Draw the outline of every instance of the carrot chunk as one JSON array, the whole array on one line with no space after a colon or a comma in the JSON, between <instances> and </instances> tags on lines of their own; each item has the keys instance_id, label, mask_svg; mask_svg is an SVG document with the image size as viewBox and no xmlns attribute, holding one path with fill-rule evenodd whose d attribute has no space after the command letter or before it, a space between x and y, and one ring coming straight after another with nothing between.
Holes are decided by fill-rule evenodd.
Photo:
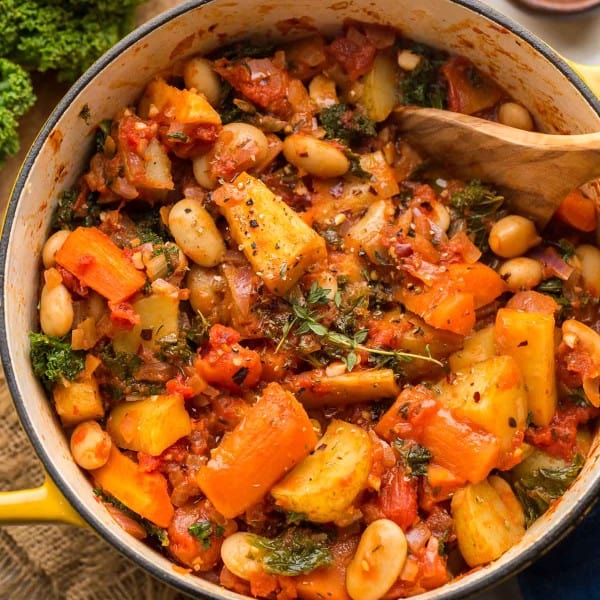
<instances>
[{"instance_id":1,"label":"carrot chunk","mask_svg":"<svg viewBox=\"0 0 600 600\"><path fill-rule=\"evenodd\" d=\"M302 406L291 393L286 391L278 383L271 383L265 389L262 397L249 410L237 426L212 453L211 460L198 472L197 481L199 486L218 511L227 518L236 517L261 500L276 482L312 451L318 440L307 414Z\"/></svg>"},{"instance_id":2,"label":"carrot chunk","mask_svg":"<svg viewBox=\"0 0 600 600\"><path fill-rule=\"evenodd\" d=\"M56 255L56 262L74 275L86 286L91 288L112 302L117 303L127 299L144 286L146 282L144 274L136 269L123 252L108 236L95 227L79 227L70 234Z\"/></svg>"},{"instance_id":3,"label":"carrot chunk","mask_svg":"<svg viewBox=\"0 0 600 600\"><path fill-rule=\"evenodd\" d=\"M167 528L175 512L171 502L165 477L157 472L145 472L140 469L138 464L123 454L113 445L108 462L102 467L91 472L95 485L114 497L137 514L163 528Z\"/></svg>"},{"instance_id":4,"label":"carrot chunk","mask_svg":"<svg viewBox=\"0 0 600 600\"><path fill-rule=\"evenodd\" d=\"M590 232L596 230L597 222L596 207L594 201L586 197L577 189L568 194L559 206L555 214L558 219L574 228L584 232Z\"/></svg>"}]
</instances>

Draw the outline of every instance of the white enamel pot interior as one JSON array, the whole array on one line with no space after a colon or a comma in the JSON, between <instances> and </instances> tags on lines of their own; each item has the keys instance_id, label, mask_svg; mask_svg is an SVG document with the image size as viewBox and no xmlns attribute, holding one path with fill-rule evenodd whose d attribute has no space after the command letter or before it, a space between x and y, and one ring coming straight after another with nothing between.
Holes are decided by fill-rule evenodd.
<instances>
[{"instance_id":1,"label":"white enamel pot interior","mask_svg":"<svg viewBox=\"0 0 600 600\"><path fill-rule=\"evenodd\" d=\"M249 36L264 41L302 36L315 27L332 32L346 19L389 24L403 32L407 37L468 56L530 110L541 128L550 132L573 133L600 131L600 105L591 92L560 56L521 28L479 2L462 0L350 0L325 2L318 0L269 1L265 0L198 0L184 3L138 29L92 66L60 103L35 142L20 173L7 211L1 243L2 273L1 351L7 379L21 420L48 472L69 502L99 535L158 578L196 597L227 599L243 598L197 577L174 570L173 564L124 532L93 497L91 485L71 459L68 445L45 394L33 375L28 356L28 331L36 328L36 318L40 254L58 194L75 182L90 156L95 124L134 102L151 76L168 66L171 61ZM578 522L600 491L599 444L597 435L592 453L577 481L560 502L530 529L521 542L493 563L436 590L419 596L420 600L463 598L501 581L531 563Z\"/></svg>"}]
</instances>

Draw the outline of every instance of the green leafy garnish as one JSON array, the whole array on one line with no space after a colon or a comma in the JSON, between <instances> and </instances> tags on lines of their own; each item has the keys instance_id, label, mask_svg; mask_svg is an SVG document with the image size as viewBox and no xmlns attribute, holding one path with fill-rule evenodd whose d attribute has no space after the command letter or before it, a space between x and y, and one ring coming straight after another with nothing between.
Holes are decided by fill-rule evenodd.
<instances>
[{"instance_id":1,"label":"green leafy garnish","mask_svg":"<svg viewBox=\"0 0 600 600\"><path fill-rule=\"evenodd\" d=\"M505 199L493 190L479 181L473 180L460 190L453 193L450 199L450 203L457 213L459 218L464 220L468 233L477 247L484 253L489 250L488 239L489 230L497 218L497 214Z\"/></svg>"},{"instance_id":2,"label":"green leafy garnish","mask_svg":"<svg viewBox=\"0 0 600 600\"><path fill-rule=\"evenodd\" d=\"M426 448L415 443L407 443L404 439L398 438L393 439L393 446L399 453L405 465L412 476L425 476L427 473L427 467L433 456L431 452Z\"/></svg>"},{"instance_id":3,"label":"green leafy garnish","mask_svg":"<svg viewBox=\"0 0 600 600\"><path fill-rule=\"evenodd\" d=\"M562 496L575 479L583 467L584 461L583 457L578 454L572 463L566 467L554 469L542 468L537 469L513 483L514 490L524 508L527 526L531 525L539 516L546 512L553 502Z\"/></svg>"},{"instance_id":4,"label":"green leafy garnish","mask_svg":"<svg viewBox=\"0 0 600 600\"><path fill-rule=\"evenodd\" d=\"M254 536L254 545L262 552L261 561L266 572L270 574L292 576L308 573L322 566L328 566L332 564L332 555L328 545L328 539L326 534L316 533L306 529L292 527L274 539L270 539L260 536Z\"/></svg>"},{"instance_id":5,"label":"green leafy garnish","mask_svg":"<svg viewBox=\"0 0 600 600\"><path fill-rule=\"evenodd\" d=\"M319 116L320 123L325 130L325 137L329 139L336 139L341 141L347 145L357 142L366 137L374 137L377 133L374 122L367 116L353 110L345 104L335 104L322 110Z\"/></svg>"},{"instance_id":6,"label":"green leafy garnish","mask_svg":"<svg viewBox=\"0 0 600 600\"><path fill-rule=\"evenodd\" d=\"M424 360L442 366L441 362L435 359L430 355L423 355L404 352L397 350L387 350L379 348L372 348L364 345L368 332L364 330L358 330L351 336L336 330L331 330L321 323L321 316L318 308L327 306L330 302L329 297L331 290L322 288L315 281L312 285L306 298L292 300L290 304L292 311L292 318L283 326L282 335L277 346L276 351L280 349L284 341L293 330L296 335L311 333L317 336L327 343L337 348L350 351L342 359L346 364L348 371L352 370L358 360L355 351L362 351L375 356L391 358L395 360L406 362L414 360Z\"/></svg>"},{"instance_id":7,"label":"green leafy garnish","mask_svg":"<svg viewBox=\"0 0 600 600\"><path fill-rule=\"evenodd\" d=\"M188 527L188 532L201 542L204 549L210 548L211 544L211 538L213 535L218 538L222 537L225 531L224 527L209 520L204 520L193 524Z\"/></svg>"},{"instance_id":8,"label":"green leafy garnish","mask_svg":"<svg viewBox=\"0 0 600 600\"><path fill-rule=\"evenodd\" d=\"M439 68L445 61L444 54L417 44L412 47L412 52L419 54L421 58L416 68L405 73L400 83L402 94L402 103L406 105L415 105L443 109L447 103L447 93L446 88L439 74Z\"/></svg>"},{"instance_id":9,"label":"green leafy garnish","mask_svg":"<svg viewBox=\"0 0 600 600\"><path fill-rule=\"evenodd\" d=\"M92 192L88 192L85 201L81 202L79 198L79 193L76 189L64 190L59 198L55 212L52 221L52 226L56 229L68 229L72 230L79 226L90 227L98 224L101 210L96 201L96 194Z\"/></svg>"},{"instance_id":10,"label":"green leafy garnish","mask_svg":"<svg viewBox=\"0 0 600 600\"><path fill-rule=\"evenodd\" d=\"M34 372L41 380L46 389L50 390L55 382L65 379L72 381L84 369L85 353L81 351L73 351L70 343L64 338L58 338L40 333L29 332L30 344L30 356Z\"/></svg>"}]
</instances>

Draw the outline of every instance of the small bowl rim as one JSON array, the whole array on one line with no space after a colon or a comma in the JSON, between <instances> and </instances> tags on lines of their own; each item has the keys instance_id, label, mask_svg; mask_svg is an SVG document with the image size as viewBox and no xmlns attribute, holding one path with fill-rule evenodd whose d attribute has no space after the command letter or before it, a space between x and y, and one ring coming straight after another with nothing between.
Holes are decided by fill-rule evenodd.
<instances>
[{"instance_id":1,"label":"small bowl rim","mask_svg":"<svg viewBox=\"0 0 600 600\"><path fill-rule=\"evenodd\" d=\"M223 594L206 590L198 591L197 587L172 573L130 547L107 527L79 496L72 492L49 454L45 451L38 432L31 421L17 383L18 377L13 367L8 346L5 308L0 313L0 355L4 368L6 381L23 428L48 474L68 501L93 530L122 554L163 582L185 593L213 600L222 600ZM150 33L183 14L211 3L216 0L187 0L182 3L158 15L135 29L92 64L64 95L43 125L27 153L16 178L5 211L0 242L0 288L3 299L6 295L5 281L7 254L18 202L37 157L63 113L83 89L106 67L132 46ZM472 596L500 583L517 574L547 552L574 529L590 510L600 495L600 476L584 494L576 498L572 511L550 531L546 532L520 553L496 570L492 570L480 579L469 581L466 576L464 585L443 591L439 597L451 600ZM450 3L460 5L504 27L528 44L561 72L600 117L600 101L564 58L529 30L495 9L477 0L446 0Z\"/></svg>"}]
</instances>

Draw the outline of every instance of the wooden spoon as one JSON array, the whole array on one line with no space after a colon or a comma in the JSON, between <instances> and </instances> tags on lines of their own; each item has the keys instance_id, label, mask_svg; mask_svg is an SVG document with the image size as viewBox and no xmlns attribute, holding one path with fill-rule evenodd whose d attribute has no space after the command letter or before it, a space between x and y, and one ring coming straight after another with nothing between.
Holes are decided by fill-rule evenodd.
<instances>
[{"instance_id":1,"label":"wooden spoon","mask_svg":"<svg viewBox=\"0 0 600 600\"><path fill-rule=\"evenodd\" d=\"M583 183L600 176L600 133L573 135L554 135L525 131L482 119L444 110L403 106L395 111L395 119L410 145L436 159L439 163L450 166L462 177L479 179L495 185L515 212L533 218L541 228L545 225L566 195Z\"/></svg>"}]
</instances>

